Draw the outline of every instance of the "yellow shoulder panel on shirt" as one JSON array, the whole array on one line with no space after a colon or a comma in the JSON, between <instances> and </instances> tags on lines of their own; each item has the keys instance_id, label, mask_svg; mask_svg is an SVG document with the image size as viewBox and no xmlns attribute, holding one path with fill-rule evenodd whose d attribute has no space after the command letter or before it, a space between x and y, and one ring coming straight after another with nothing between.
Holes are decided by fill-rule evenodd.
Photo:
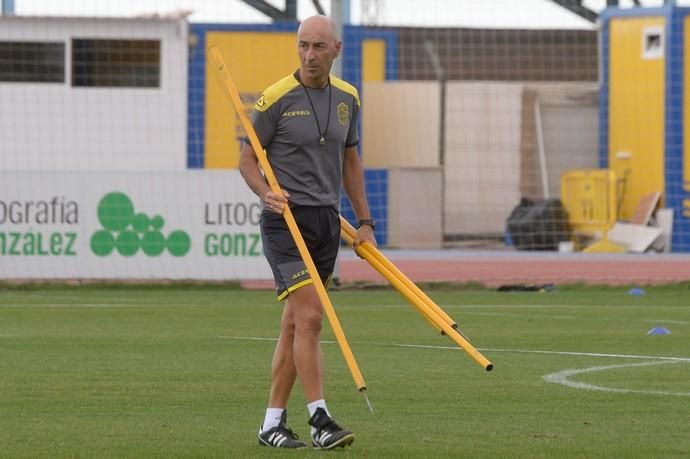
<instances>
[{"instance_id":1,"label":"yellow shoulder panel on shirt","mask_svg":"<svg viewBox=\"0 0 690 459\"><path fill-rule=\"evenodd\" d=\"M352 95L356 100L358 106L360 106L360 101L357 89L355 87L341 79L331 75L330 80L332 85L341 90Z\"/></svg>"},{"instance_id":2,"label":"yellow shoulder panel on shirt","mask_svg":"<svg viewBox=\"0 0 690 459\"><path fill-rule=\"evenodd\" d=\"M254 109L260 112L262 112L266 110L278 100L299 84L299 83L295 78L293 74L292 74L280 80L266 89L256 103Z\"/></svg>"}]
</instances>

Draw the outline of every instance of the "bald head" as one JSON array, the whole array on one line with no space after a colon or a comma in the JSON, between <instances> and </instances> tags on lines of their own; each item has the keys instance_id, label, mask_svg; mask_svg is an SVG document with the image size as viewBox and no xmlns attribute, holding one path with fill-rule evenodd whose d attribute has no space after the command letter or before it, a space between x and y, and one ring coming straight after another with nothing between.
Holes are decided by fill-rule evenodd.
<instances>
[{"instance_id":1,"label":"bald head","mask_svg":"<svg viewBox=\"0 0 690 459\"><path fill-rule=\"evenodd\" d=\"M331 18L321 15L316 15L305 19L300 26L297 33L298 51L300 62L300 78L305 85L313 87L323 87L327 85L333 61L339 55L342 43L337 37L336 24Z\"/></svg>"},{"instance_id":2,"label":"bald head","mask_svg":"<svg viewBox=\"0 0 690 459\"><path fill-rule=\"evenodd\" d=\"M333 40L338 41L337 36L337 29L335 21L329 17L324 15L314 15L304 20L300 25L298 31L298 38L303 34L309 34L318 33Z\"/></svg>"}]
</instances>

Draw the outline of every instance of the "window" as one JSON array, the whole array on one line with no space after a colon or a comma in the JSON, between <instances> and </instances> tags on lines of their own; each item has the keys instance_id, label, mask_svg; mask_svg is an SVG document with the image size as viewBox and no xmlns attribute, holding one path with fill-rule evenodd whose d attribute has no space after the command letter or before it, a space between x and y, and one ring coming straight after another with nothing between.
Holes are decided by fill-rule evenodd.
<instances>
[{"instance_id":1,"label":"window","mask_svg":"<svg viewBox=\"0 0 690 459\"><path fill-rule=\"evenodd\" d=\"M84 39L72 39L72 87L120 87L143 88L155 88L160 86L160 40Z\"/></svg>"},{"instance_id":2,"label":"window","mask_svg":"<svg viewBox=\"0 0 690 459\"><path fill-rule=\"evenodd\" d=\"M58 42L18 42L0 41L0 82L29 82L52 83L65 83L65 44Z\"/></svg>"},{"instance_id":3,"label":"window","mask_svg":"<svg viewBox=\"0 0 690 459\"><path fill-rule=\"evenodd\" d=\"M642 59L662 59L664 56L664 30L663 26L651 26L643 28Z\"/></svg>"}]
</instances>

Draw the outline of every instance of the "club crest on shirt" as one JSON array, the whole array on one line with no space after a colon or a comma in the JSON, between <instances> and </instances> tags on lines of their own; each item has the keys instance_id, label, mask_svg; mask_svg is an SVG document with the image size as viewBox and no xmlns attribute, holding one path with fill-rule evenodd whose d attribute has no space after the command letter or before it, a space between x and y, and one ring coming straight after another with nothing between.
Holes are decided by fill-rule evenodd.
<instances>
[{"instance_id":1,"label":"club crest on shirt","mask_svg":"<svg viewBox=\"0 0 690 459\"><path fill-rule=\"evenodd\" d=\"M258 100L256 103L256 108L258 109L262 108L265 104L265 97L263 94Z\"/></svg>"},{"instance_id":2,"label":"club crest on shirt","mask_svg":"<svg viewBox=\"0 0 690 459\"><path fill-rule=\"evenodd\" d=\"M348 105L342 102L338 104L337 108L337 112L338 120L341 125L346 126L349 120L349 109Z\"/></svg>"}]
</instances>

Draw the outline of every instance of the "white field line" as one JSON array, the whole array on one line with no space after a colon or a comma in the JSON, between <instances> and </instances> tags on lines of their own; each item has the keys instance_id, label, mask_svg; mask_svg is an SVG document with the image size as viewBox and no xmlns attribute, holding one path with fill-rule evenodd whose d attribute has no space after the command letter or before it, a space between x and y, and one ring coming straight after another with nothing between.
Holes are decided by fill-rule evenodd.
<instances>
[{"instance_id":1,"label":"white field line","mask_svg":"<svg viewBox=\"0 0 690 459\"><path fill-rule=\"evenodd\" d=\"M540 350L509 349L476 348L483 352L529 353L534 354L561 355L578 356L612 358L635 359L653 360L690 363L690 357L679 357L659 356L599 353L595 353L564 351ZM444 350L461 350L456 346L446 346L396 343L368 343L380 346L389 346L405 348L433 349ZM277 341L277 338L267 337L227 336L215 336L219 339L253 341ZM325 344L335 344L337 341L330 341L322 340L321 342Z\"/></svg>"},{"instance_id":2,"label":"white field line","mask_svg":"<svg viewBox=\"0 0 690 459\"><path fill-rule=\"evenodd\" d=\"M610 358L637 359L652 360L646 362L604 366L597 366L580 369L568 369L542 376L543 380L550 383L562 384L568 387L585 390L630 394L636 394L689 397L690 393L652 390L645 390L607 387L571 381L567 378L578 374L632 367L640 367L665 364L690 363L690 357L652 356L628 354L596 353L561 351L510 349L499 349L477 348L484 352L498 352L521 353L552 355L585 356L589 357ZM426 349L459 350L459 347L410 344L399 344L371 343L376 345ZM221 339L253 341L267 341L276 342L276 338L236 336L217 336L216 338ZM335 344L335 341L321 341L326 344Z\"/></svg>"},{"instance_id":3,"label":"white field line","mask_svg":"<svg viewBox=\"0 0 690 459\"><path fill-rule=\"evenodd\" d=\"M668 364L684 363L684 360L672 360L658 361L653 361L604 366L597 366L579 369L568 369L542 376L543 380L550 383L554 383L577 389L595 391L619 393L632 394L644 394L653 395L690 397L690 392L676 392L653 390L645 390L607 387L580 382L572 381L569 378L576 375L582 374L623 368L640 367Z\"/></svg>"}]
</instances>

